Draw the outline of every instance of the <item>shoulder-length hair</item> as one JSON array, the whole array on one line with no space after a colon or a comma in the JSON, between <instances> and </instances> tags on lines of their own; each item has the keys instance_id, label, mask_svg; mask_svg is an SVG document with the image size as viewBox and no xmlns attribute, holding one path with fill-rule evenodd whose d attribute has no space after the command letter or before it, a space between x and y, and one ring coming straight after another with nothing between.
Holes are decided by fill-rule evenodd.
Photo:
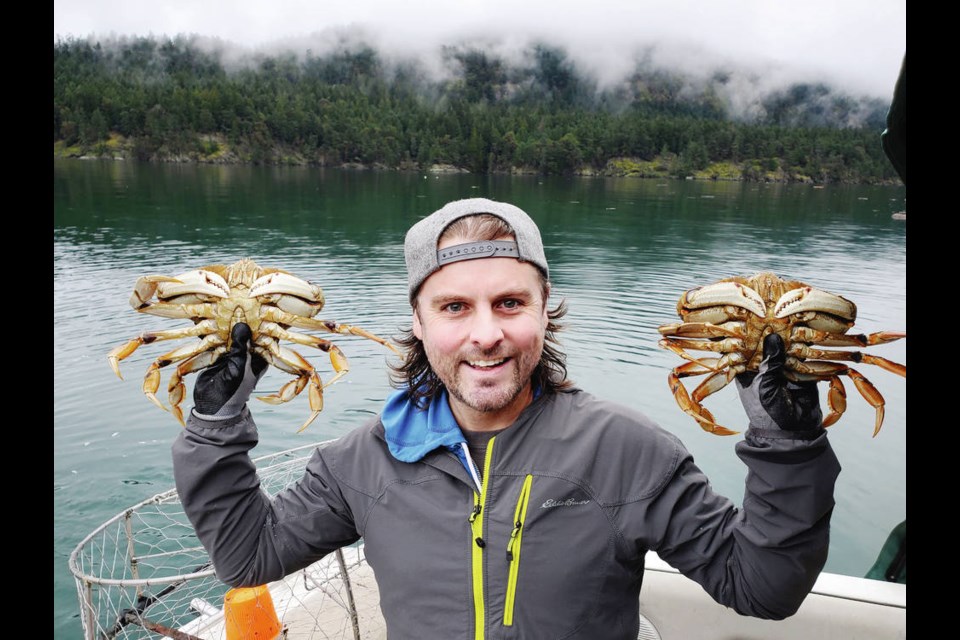
<instances>
[{"instance_id":1,"label":"shoulder-length hair","mask_svg":"<svg viewBox=\"0 0 960 640\"><path fill-rule=\"evenodd\" d=\"M395 388L408 389L411 400L415 405L425 409L445 386L431 367L422 341L413 334L412 326L402 330L396 341L406 352L402 363L390 365L390 381ZM541 357L531 377L532 384L544 392L552 393L571 388L574 383L567 378L566 359L556 335L564 327L558 322L567 312L566 301L562 301L552 310L547 310L548 320ZM513 230L505 221L491 214L482 213L461 218L450 224L441 235L439 239L456 238L464 242L502 240L513 237ZM543 300L545 305L551 284L545 274L538 269ZM415 292L412 302L414 313L418 312Z\"/></svg>"}]
</instances>

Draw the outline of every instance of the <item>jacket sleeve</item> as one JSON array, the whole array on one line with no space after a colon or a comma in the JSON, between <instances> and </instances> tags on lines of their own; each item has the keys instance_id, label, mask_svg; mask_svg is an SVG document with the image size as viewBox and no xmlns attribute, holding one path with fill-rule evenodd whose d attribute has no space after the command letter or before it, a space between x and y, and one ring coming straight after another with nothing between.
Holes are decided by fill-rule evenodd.
<instances>
[{"instance_id":1,"label":"jacket sleeve","mask_svg":"<svg viewBox=\"0 0 960 640\"><path fill-rule=\"evenodd\" d=\"M255 466L247 453L258 443L256 427L248 408L236 418L218 422L202 420L191 414L172 447L174 479L183 508L200 541L211 557L218 578L232 586L253 586L276 580L312 563L338 548L359 540L352 517L319 448L313 455L302 478L272 499L261 489Z\"/></svg>"},{"instance_id":2,"label":"jacket sleeve","mask_svg":"<svg viewBox=\"0 0 960 640\"><path fill-rule=\"evenodd\" d=\"M829 523L834 505L833 492L840 467L823 429L804 439L795 432L750 429L736 447L737 453L748 469L742 508L738 509L725 497L718 495L682 445L675 471L649 506L651 520L657 523L655 550L661 558L703 586L714 599L744 615L768 619L783 619L795 613L813 586L826 561L829 543Z\"/></svg>"}]
</instances>

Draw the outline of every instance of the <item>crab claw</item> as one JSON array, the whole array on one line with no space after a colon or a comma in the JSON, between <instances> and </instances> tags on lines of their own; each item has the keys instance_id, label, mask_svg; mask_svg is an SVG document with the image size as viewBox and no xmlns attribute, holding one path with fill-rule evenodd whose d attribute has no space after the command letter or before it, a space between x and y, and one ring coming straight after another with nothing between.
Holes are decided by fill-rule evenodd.
<instances>
[{"instance_id":1,"label":"crab claw","mask_svg":"<svg viewBox=\"0 0 960 640\"><path fill-rule=\"evenodd\" d=\"M322 288L290 274L282 272L274 272L259 278L251 285L249 295L254 297L271 294L288 294L298 296L323 305L324 299Z\"/></svg>"},{"instance_id":2,"label":"crab claw","mask_svg":"<svg viewBox=\"0 0 960 640\"><path fill-rule=\"evenodd\" d=\"M774 308L775 317L780 318L807 311L816 312L826 312L851 321L856 318L857 308L855 304L843 297L808 286L804 286L787 292L779 298Z\"/></svg>"},{"instance_id":3,"label":"crab claw","mask_svg":"<svg viewBox=\"0 0 960 640\"><path fill-rule=\"evenodd\" d=\"M169 278L158 285L157 290L158 297L169 298L181 295L206 295L224 299L230 295L230 287L222 277L214 272L201 269L197 269L181 274L175 278Z\"/></svg>"},{"instance_id":4,"label":"crab claw","mask_svg":"<svg viewBox=\"0 0 960 640\"><path fill-rule=\"evenodd\" d=\"M761 296L751 288L742 284L734 282L721 282L687 290L681 297L678 308L695 309L723 305L731 305L745 309L762 318L766 316L766 306Z\"/></svg>"},{"instance_id":5,"label":"crab claw","mask_svg":"<svg viewBox=\"0 0 960 640\"><path fill-rule=\"evenodd\" d=\"M136 281L133 292L129 300L129 303L133 309L138 310L147 305L157 291L159 283L182 283L176 278L167 276L155 275L143 276Z\"/></svg>"}]
</instances>

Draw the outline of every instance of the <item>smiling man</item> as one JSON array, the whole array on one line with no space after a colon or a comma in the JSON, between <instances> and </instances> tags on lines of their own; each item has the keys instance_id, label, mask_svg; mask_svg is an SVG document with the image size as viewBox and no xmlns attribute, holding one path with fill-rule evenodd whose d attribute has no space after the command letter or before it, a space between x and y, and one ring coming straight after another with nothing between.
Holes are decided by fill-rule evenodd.
<instances>
[{"instance_id":1,"label":"smiling man","mask_svg":"<svg viewBox=\"0 0 960 640\"><path fill-rule=\"evenodd\" d=\"M406 250L413 315L412 336L405 343L414 353L422 347L428 367L422 370L424 377L435 376L450 395L450 406L459 424L485 430L508 427L533 398L532 377L540 361L549 320L547 306L550 288L546 273L546 262L536 227L529 223L523 254L531 256L528 261L518 260L521 251L510 224L490 213L475 215L475 207L509 211L514 207L481 199L455 202L413 227L407 235ZM520 226L530 220L524 216L514 221ZM409 376L404 382L415 382Z\"/></svg>"},{"instance_id":2,"label":"smiling man","mask_svg":"<svg viewBox=\"0 0 960 640\"><path fill-rule=\"evenodd\" d=\"M636 638L645 553L652 551L702 586L713 598L745 615L779 620L796 612L826 561L834 484L840 469L823 429L815 383L793 384L783 378L784 346L775 335L764 342L765 358L757 374L742 374L736 382L751 425L735 449L748 468L742 509L715 492L680 441L634 409L607 402L574 387L555 336L565 307L550 308L549 270L538 227L524 211L510 204L477 198L452 202L414 225L405 236L405 252L412 317L410 329L400 340L407 354L393 372L396 388L375 420L315 452L302 479L271 500L261 492L248 453L257 443L256 427L245 403L266 365L248 351L249 327L236 325L231 351L198 377L190 420L173 447L175 477L181 501L222 580L235 586L260 584L280 578L362 538L380 590L380 603L390 638Z\"/></svg>"}]
</instances>

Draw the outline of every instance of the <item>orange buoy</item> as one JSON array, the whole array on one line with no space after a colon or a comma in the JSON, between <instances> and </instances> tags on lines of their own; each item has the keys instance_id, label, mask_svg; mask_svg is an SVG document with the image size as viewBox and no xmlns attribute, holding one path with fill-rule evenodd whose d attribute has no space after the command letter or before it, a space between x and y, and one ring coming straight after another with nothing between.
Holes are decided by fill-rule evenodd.
<instances>
[{"instance_id":1,"label":"orange buoy","mask_svg":"<svg viewBox=\"0 0 960 640\"><path fill-rule=\"evenodd\" d=\"M252 587L229 589L224 598L224 614L227 640L274 640L282 629L269 591L265 585Z\"/></svg>"}]
</instances>

